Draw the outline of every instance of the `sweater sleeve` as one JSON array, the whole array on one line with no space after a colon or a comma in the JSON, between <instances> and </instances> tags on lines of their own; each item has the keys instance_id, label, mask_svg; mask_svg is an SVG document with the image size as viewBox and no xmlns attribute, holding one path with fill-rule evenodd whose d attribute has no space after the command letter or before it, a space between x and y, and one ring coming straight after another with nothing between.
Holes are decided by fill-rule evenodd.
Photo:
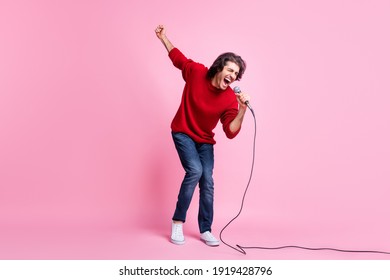
<instances>
[{"instance_id":1,"label":"sweater sleeve","mask_svg":"<svg viewBox=\"0 0 390 280\"><path fill-rule=\"evenodd\" d=\"M189 76L190 76L192 67L190 67L196 63L192 60L185 57L183 53L178 49L177 48L173 48L169 53L169 57L171 60L174 66L182 71L183 78L186 82Z\"/></svg>"},{"instance_id":2,"label":"sweater sleeve","mask_svg":"<svg viewBox=\"0 0 390 280\"><path fill-rule=\"evenodd\" d=\"M233 133L230 129L230 124L238 114L238 110L235 108L230 108L229 110L225 111L222 115L220 121L221 119L222 126L227 138L232 139L237 136L241 129L241 127L235 132Z\"/></svg>"}]
</instances>

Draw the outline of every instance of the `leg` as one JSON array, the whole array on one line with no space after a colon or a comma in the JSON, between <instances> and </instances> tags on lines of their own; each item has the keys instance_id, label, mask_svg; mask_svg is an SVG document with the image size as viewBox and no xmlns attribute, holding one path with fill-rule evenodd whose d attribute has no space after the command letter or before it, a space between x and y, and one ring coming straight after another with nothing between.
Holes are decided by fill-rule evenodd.
<instances>
[{"instance_id":1,"label":"leg","mask_svg":"<svg viewBox=\"0 0 390 280\"><path fill-rule=\"evenodd\" d=\"M186 218L187 211L193 196L194 191L202 175L202 166L200 158L197 149L197 144L188 136L182 133L172 133L176 149L180 158L181 163L186 173L181 185L177 203L173 218L174 221L180 221L185 222Z\"/></svg>"},{"instance_id":2,"label":"leg","mask_svg":"<svg viewBox=\"0 0 390 280\"><path fill-rule=\"evenodd\" d=\"M213 221L214 207L213 208L214 200L214 182L213 178L214 158L214 149L213 145L209 144L199 144L198 150L203 169L203 172L199 182L200 191L199 206L198 221L200 232L203 233L207 231L211 231L211 226Z\"/></svg>"},{"instance_id":3,"label":"leg","mask_svg":"<svg viewBox=\"0 0 390 280\"><path fill-rule=\"evenodd\" d=\"M203 168L203 172L199 183L200 189L200 193L199 210L198 219L199 227L201 234L200 239L208 245L211 246L219 246L219 240L212 235L211 230L211 226L213 221L213 217L214 189L213 173L214 163L214 154L213 145L207 144L202 144L198 146L198 150L202 164Z\"/></svg>"}]
</instances>

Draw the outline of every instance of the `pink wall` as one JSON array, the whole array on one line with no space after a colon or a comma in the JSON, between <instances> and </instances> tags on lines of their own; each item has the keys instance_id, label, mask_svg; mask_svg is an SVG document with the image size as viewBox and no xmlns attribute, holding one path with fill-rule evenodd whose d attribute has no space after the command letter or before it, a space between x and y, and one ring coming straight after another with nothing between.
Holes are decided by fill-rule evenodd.
<instances>
[{"instance_id":1,"label":"pink wall","mask_svg":"<svg viewBox=\"0 0 390 280\"><path fill-rule=\"evenodd\" d=\"M257 157L253 179L242 220L251 222L244 226L248 229L291 231L292 236L315 236L315 232L325 232L334 238L334 242L366 242L367 246L384 249L390 230L387 220L390 214L388 199L390 195L390 113L390 76L389 1L245 1L241 3L234 1L97 1L1 0L0 9L0 225L69 223L74 224L101 224L153 226L167 223L171 217L182 172L170 135L169 125L179 103L183 84L179 71L172 66L163 47L154 34L155 25L166 24L168 36L187 56L208 65L222 52L233 51L242 55L249 65L239 86L252 96L252 103L258 119ZM220 127L216 129L217 136L215 177L216 185L216 225L218 229L237 212L240 199L249 174L253 128L253 120L248 113L241 133L233 142L225 138ZM189 216L195 219L196 201Z\"/></svg>"}]
</instances>

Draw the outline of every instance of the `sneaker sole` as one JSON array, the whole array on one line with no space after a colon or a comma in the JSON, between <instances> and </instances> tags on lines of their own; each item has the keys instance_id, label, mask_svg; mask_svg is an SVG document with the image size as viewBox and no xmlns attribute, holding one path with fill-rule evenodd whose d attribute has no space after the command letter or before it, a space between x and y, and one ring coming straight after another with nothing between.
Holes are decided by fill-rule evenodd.
<instances>
[{"instance_id":1,"label":"sneaker sole","mask_svg":"<svg viewBox=\"0 0 390 280\"><path fill-rule=\"evenodd\" d=\"M220 245L219 241L215 242L210 242L203 239L200 240L202 241L207 245L212 247L216 247Z\"/></svg>"},{"instance_id":2,"label":"sneaker sole","mask_svg":"<svg viewBox=\"0 0 390 280\"><path fill-rule=\"evenodd\" d=\"M182 245L185 244L185 240L183 241L179 241L171 239L169 240L174 244L178 245Z\"/></svg>"}]
</instances>

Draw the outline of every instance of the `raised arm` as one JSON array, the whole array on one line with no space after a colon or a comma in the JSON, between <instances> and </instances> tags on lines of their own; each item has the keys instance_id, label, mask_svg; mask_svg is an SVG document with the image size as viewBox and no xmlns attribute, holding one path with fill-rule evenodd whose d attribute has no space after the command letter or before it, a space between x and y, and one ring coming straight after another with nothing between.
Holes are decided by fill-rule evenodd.
<instances>
[{"instance_id":1,"label":"raised arm","mask_svg":"<svg viewBox=\"0 0 390 280\"><path fill-rule=\"evenodd\" d=\"M162 25L158 25L155 30L156 35L160 40L163 44L166 49L167 49L168 53L175 47L173 45L167 37L166 35L166 31L164 26Z\"/></svg>"}]
</instances>

